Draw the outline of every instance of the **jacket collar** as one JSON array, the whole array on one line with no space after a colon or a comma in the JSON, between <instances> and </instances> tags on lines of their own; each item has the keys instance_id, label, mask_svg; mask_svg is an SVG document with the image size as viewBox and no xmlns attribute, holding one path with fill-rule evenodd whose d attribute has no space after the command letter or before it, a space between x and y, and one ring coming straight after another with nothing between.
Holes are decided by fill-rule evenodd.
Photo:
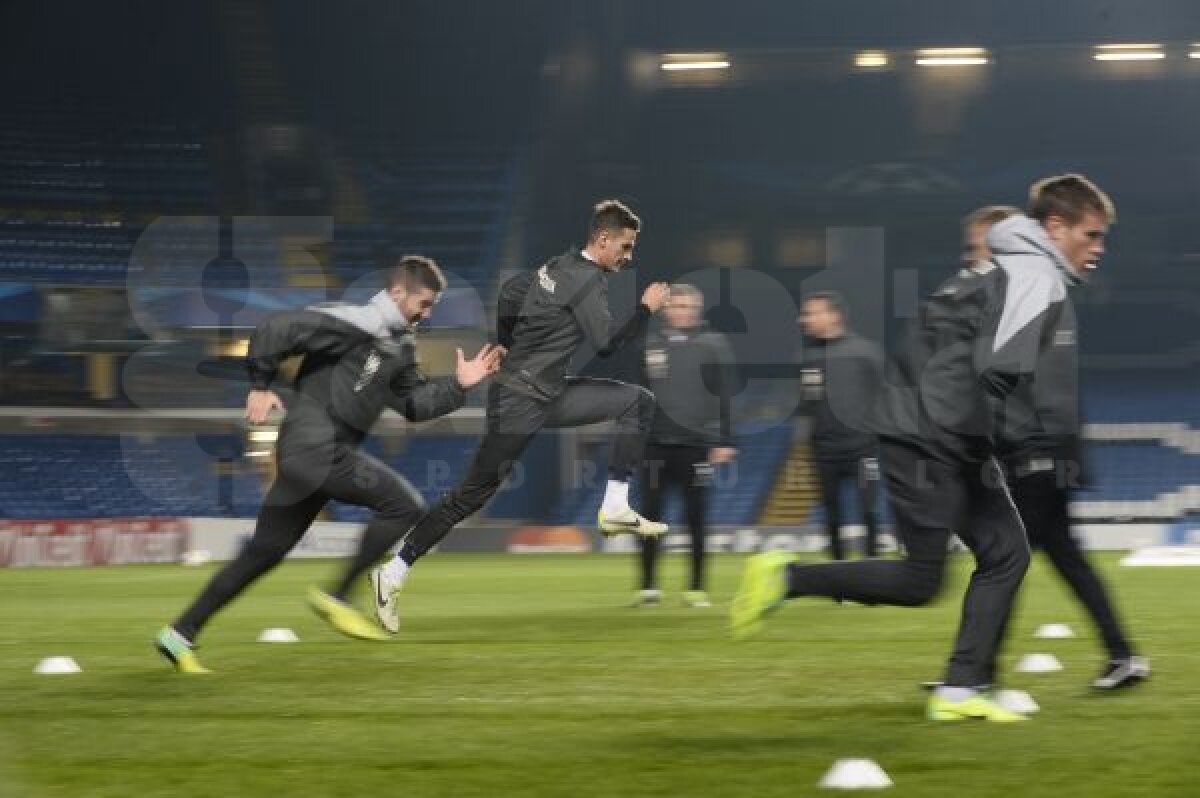
<instances>
[{"instance_id":1,"label":"jacket collar","mask_svg":"<svg viewBox=\"0 0 1200 798\"><path fill-rule=\"evenodd\" d=\"M382 290L371 297L368 304L377 310L388 329L393 333L400 333L408 330L410 325L386 290Z\"/></svg>"}]
</instances>

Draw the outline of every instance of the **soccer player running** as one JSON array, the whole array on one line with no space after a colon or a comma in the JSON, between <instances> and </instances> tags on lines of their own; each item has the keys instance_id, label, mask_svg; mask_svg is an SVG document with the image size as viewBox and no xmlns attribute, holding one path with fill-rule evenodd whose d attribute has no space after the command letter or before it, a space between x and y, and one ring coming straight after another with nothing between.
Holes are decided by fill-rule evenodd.
<instances>
[{"instance_id":1,"label":"soccer player running","mask_svg":"<svg viewBox=\"0 0 1200 798\"><path fill-rule=\"evenodd\" d=\"M1100 634L1109 659L1092 686L1102 691L1134 685L1150 675L1149 661L1137 655L1119 619L1107 590L1070 530L1069 505L1071 489L1086 487L1079 402L1075 396L1077 367L1074 346L1059 345L1041 362L1036 378L1006 399L1004 418L998 437L998 452L1005 467L1014 500L1024 524L1032 548L1041 549L1087 611ZM964 267L982 276L995 268L986 238L994 225L1020 214L1019 209L1007 206L987 206L971 213L963 220ZM1071 184L1068 180L1046 194L1047 213L1058 192L1068 190ZM1082 282L1087 280L1098 264L1093 260L1077 275ZM1014 248L1014 241L998 241L1002 253ZM1065 319L1062 329L1075 331L1071 319Z\"/></svg>"},{"instance_id":2,"label":"soccer player running","mask_svg":"<svg viewBox=\"0 0 1200 798\"><path fill-rule=\"evenodd\" d=\"M878 549L878 499L880 478L877 435L868 429L868 415L882 383L882 356L874 343L849 329L842 297L834 292L817 292L805 298L800 321L809 343L801 368L801 387L802 409L812 420L811 437L832 555L835 560L846 559L841 537L841 489L844 482L852 481L857 490L866 530L865 557L875 557Z\"/></svg>"},{"instance_id":3,"label":"soccer player running","mask_svg":"<svg viewBox=\"0 0 1200 798\"><path fill-rule=\"evenodd\" d=\"M611 420L617 421L605 495L597 523L603 534L633 533L642 536L661 536L667 526L642 517L628 505L629 479L641 460L655 408L654 394L642 387L613 380L568 376L570 361L584 343L591 345L603 358L642 332L648 319L670 298L667 283L655 282L646 288L631 318L615 324L608 305L607 279L630 263L642 222L627 206L615 200L605 200L593 208L586 247L574 249L512 279L502 286L498 303L498 340L508 351L501 370L488 391L485 435L463 482L431 508L406 537L395 558L371 572L378 619L392 633L399 631L398 595L411 567L450 532L454 526L480 509L495 494L534 435L544 427L574 427Z\"/></svg>"},{"instance_id":4,"label":"soccer player running","mask_svg":"<svg viewBox=\"0 0 1200 798\"><path fill-rule=\"evenodd\" d=\"M665 324L647 335L642 354L643 382L655 395L657 406L640 477L645 510L650 517L660 517L668 489L677 487L682 494L690 538L690 582L682 600L688 607L707 608L712 605L705 590L706 520L710 490L717 466L732 461L736 456L731 417L731 404L736 382L736 365L726 337L708 328L702 320L704 297L696 286L674 283L664 314ZM642 537L640 556L641 586L635 605L653 606L663 599L656 575L661 545L658 538Z\"/></svg>"},{"instance_id":5,"label":"soccer player running","mask_svg":"<svg viewBox=\"0 0 1200 798\"><path fill-rule=\"evenodd\" d=\"M342 634L362 639L388 639L387 635L348 603L349 591L359 576L392 548L419 517L424 508L421 497L402 476L358 447L387 406L414 422L442 416L462 406L466 391L499 369L504 349L490 344L468 361L458 349L455 375L427 380L419 371L415 347L415 327L429 316L447 283L432 259L405 255L391 273L388 287L363 305L330 302L299 311L275 313L256 329L250 340L247 363L253 387L248 396L245 415L250 424L266 422L271 411L285 406L273 387L283 359L303 354L276 446L278 476L264 499L252 537L237 557L216 574L192 605L154 640L157 648L180 672L206 673L192 649L198 634L212 616L288 554L331 498L372 509L375 515L362 535L358 551L330 592L311 587L308 598L313 609Z\"/></svg>"},{"instance_id":6,"label":"soccer player running","mask_svg":"<svg viewBox=\"0 0 1200 798\"><path fill-rule=\"evenodd\" d=\"M928 701L927 718L940 721L980 718L1003 723L1027 719L998 705L987 693L995 673L995 660L1016 592L1031 559L1024 529L1008 494L997 459L995 420L1003 400L1035 379L1041 364L1059 356L1054 347L1074 347L1074 337L1063 332L1067 287L1103 254L1105 234L1115 215L1111 201L1100 189L1077 175L1045 179L1032 187L1028 214L1003 221L988 234L995 268L982 275L964 271L949 279L924 302L903 344L892 358L877 415L883 467L904 559L802 565L781 551L762 554L749 559L732 611L733 634L741 638L761 628L764 616L790 598L809 596L844 598L866 603L916 606L928 603L939 591L944 573L949 535L958 534L978 563L966 592L955 646L942 681Z\"/></svg>"}]
</instances>

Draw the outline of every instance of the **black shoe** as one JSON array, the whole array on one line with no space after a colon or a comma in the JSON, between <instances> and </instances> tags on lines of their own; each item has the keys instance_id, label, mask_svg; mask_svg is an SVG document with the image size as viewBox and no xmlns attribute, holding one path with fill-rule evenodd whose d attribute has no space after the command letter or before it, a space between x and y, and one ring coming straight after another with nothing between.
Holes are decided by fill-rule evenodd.
<instances>
[{"instance_id":1,"label":"black shoe","mask_svg":"<svg viewBox=\"0 0 1200 798\"><path fill-rule=\"evenodd\" d=\"M1131 656L1127 658L1111 660L1100 675L1092 683L1093 688L1103 690L1112 690L1132 686L1148 678L1150 674L1150 667L1147 659L1140 656Z\"/></svg>"}]
</instances>

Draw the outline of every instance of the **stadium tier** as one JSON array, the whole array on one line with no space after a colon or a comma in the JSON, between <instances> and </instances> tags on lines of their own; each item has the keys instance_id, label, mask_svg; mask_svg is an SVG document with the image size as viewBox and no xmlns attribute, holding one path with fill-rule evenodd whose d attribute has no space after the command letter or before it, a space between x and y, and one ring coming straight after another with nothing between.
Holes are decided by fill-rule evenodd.
<instances>
[{"instance_id":1,"label":"stadium tier","mask_svg":"<svg viewBox=\"0 0 1200 798\"><path fill-rule=\"evenodd\" d=\"M217 180L220 164L203 130L179 124L133 125L114 119L111 125L81 130L44 113L17 114L0 126L0 280L11 283L164 286L236 290L275 290L309 286L337 292L389 267L401 253L423 253L435 258L457 280L486 295L498 267L498 258L513 207L520 161L513 150L464 148L412 149L399 154L376 142L345 144L336 164L348 163L344 181L357 202L336 202L328 215L336 220L326 258L290 259L279 244L291 234L271 220L255 220L242 214L235 219L231 254L247 266L209 265L219 254ZM181 217L162 224L161 217Z\"/></svg>"},{"instance_id":2,"label":"stadium tier","mask_svg":"<svg viewBox=\"0 0 1200 798\"><path fill-rule=\"evenodd\" d=\"M140 125L117 119L86 126L45 113L9 113L0 129L0 207L31 208L100 212L179 213L203 213L215 210L216 189L205 136L196 128L174 123Z\"/></svg>"},{"instance_id":3,"label":"stadium tier","mask_svg":"<svg viewBox=\"0 0 1200 798\"><path fill-rule=\"evenodd\" d=\"M43 436L4 436L0 441L6 456L0 470L0 512L5 518L28 519L96 518L142 516L253 516L262 498L260 478L241 457L240 441L231 436L168 437L145 442L133 436L93 435L51 435ZM229 474L227 486L222 486L219 471ZM231 463L225 468L220 463L223 458Z\"/></svg>"},{"instance_id":4,"label":"stadium tier","mask_svg":"<svg viewBox=\"0 0 1200 798\"><path fill-rule=\"evenodd\" d=\"M263 493L263 478L252 460L243 457L240 441L232 436L164 436L151 439L109 435L0 435L0 445L8 455L0 470L0 516L19 519L154 516L254 516ZM712 501L714 524L752 524L788 448L784 435L753 431L743 437L746 444L734 478L720 479ZM469 436L420 436L409 439L402 454L388 456L377 442L368 443L366 450L397 468L429 502L435 500L462 478L478 443ZM596 486L574 490L541 520L590 526L603 481L598 479ZM371 515L366 509L333 503L328 510L331 520L365 522ZM679 509L670 503L668 517L678 519ZM228 487L222 487L223 474L228 474Z\"/></svg>"}]
</instances>

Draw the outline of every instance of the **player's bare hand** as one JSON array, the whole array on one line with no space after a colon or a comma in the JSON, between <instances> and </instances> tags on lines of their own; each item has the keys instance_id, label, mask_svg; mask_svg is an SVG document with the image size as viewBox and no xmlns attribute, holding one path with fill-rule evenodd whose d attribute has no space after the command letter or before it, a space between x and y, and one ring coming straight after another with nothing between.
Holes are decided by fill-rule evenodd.
<instances>
[{"instance_id":1,"label":"player's bare hand","mask_svg":"<svg viewBox=\"0 0 1200 798\"><path fill-rule=\"evenodd\" d=\"M664 306L669 299L670 295L670 288L668 283L664 282L655 282L648 285L642 296L641 303L650 309L651 312L656 313Z\"/></svg>"},{"instance_id":2,"label":"player's bare hand","mask_svg":"<svg viewBox=\"0 0 1200 798\"><path fill-rule=\"evenodd\" d=\"M468 389L478 384L498 370L506 352L504 348L490 343L484 345L478 353L470 360L466 359L461 348L457 349L456 377L459 383L464 389Z\"/></svg>"},{"instance_id":3,"label":"player's bare hand","mask_svg":"<svg viewBox=\"0 0 1200 798\"><path fill-rule=\"evenodd\" d=\"M731 462L736 458L737 452L736 448L730 447L714 447L709 450L708 459L711 464L716 465L725 464Z\"/></svg>"},{"instance_id":4,"label":"player's bare hand","mask_svg":"<svg viewBox=\"0 0 1200 798\"><path fill-rule=\"evenodd\" d=\"M285 411L284 403L277 394L269 390L252 390L249 394L246 402L245 417L250 423L259 424L265 423L273 410Z\"/></svg>"}]
</instances>

